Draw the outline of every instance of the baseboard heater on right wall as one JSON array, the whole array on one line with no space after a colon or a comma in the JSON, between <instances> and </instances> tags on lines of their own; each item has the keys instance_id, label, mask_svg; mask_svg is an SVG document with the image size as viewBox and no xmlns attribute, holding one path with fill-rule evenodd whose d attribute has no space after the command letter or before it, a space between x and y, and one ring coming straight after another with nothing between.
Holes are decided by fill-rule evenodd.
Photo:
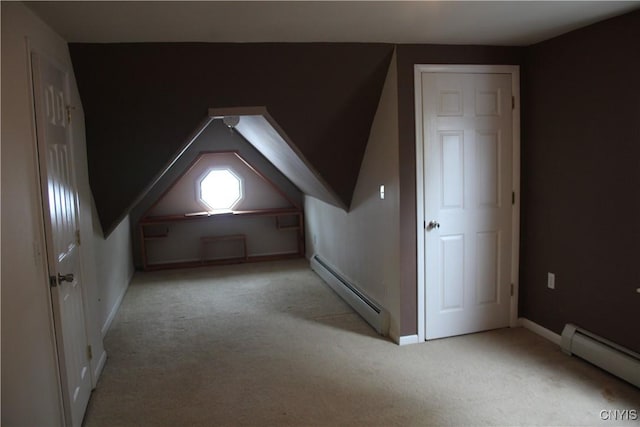
<instances>
[{"instance_id":1,"label":"baseboard heater on right wall","mask_svg":"<svg viewBox=\"0 0 640 427\"><path fill-rule=\"evenodd\" d=\"M630 350L616 344L606 339L571 324L566 324L561 337L561 347L563 352L569 355L575 355L633 384L637 387L640 387L640 355Z\"/></svg>"},{"instance_id":2,"label":"baseboard heater on right wall","mask_svg":"<svg viewBox=\"0 0 640 427\"><path fill-rule=\"evenodd\" d=\"M372 300L354 285L348 281L331 266L317 255L313 255L311 259L310 266L328 285L335 292L345 301L366 321L381 335L386 335L389 327L389 314L383 307Z\"/></svg>"}]
</instances>

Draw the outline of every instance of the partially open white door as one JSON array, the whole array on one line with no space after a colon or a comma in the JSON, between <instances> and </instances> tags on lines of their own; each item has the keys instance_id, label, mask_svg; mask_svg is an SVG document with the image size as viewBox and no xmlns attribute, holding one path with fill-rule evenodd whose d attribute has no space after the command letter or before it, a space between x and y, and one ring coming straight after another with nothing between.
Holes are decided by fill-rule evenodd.
<instances>
[{"instance_id":1,"label":"partially open white door","mask_svg":"<svg viewBox=\"0 0 640 427\"><path fill-rule=\"evenodd\" d=\"M424 238L419 240L424 241L425 319L425 339L432 339L509 326L511 306L510 289L512 261L512 79L511 74L440 72L421 72L421 97L424 180L423 185Z\"/></svg>"},{"instance_id":2,"label":"partially open white door","mask_svg":"<svg viewBox=\"0 0 640 427\"><path fill-rule=\"evenodd\" d=\"M67 113L68 85L67 74L40 55L32 53L32 61L38 147L48 262L62 390L63 395L66 424L73 426L81 425L91 391L90 359L83 302L83 292L80 269L78 227L78 200L76 188L69 124Z\"/></svg>"}]
</instances>

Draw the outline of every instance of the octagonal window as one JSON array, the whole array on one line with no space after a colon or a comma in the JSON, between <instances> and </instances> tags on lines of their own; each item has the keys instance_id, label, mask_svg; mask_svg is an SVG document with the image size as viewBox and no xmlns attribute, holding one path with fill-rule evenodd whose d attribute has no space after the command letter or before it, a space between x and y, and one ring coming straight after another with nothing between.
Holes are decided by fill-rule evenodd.
<instances>
[{"instance_id":1,"label":"octagonal window","mask_svg":"<svg viewBox=\"0 0 640 427\"><path fill-rule=\"evenodd\" d=\"M207 172L200 181L198 186L200 200L213 211L230 211L242 198L242 180L229 169L214 169Z\"/></svg>"}]
</instances>

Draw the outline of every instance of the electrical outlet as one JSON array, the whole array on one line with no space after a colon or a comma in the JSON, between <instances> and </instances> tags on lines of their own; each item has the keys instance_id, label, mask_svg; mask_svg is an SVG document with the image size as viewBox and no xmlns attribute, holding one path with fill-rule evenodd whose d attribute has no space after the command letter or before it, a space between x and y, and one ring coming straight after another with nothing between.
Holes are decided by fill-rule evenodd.
<instances>
[{"instance_id":1,"label":"electrical outlet","mask_svg":"<svg viewBox=\"0 0 640 427\"><path fill-rule=\"evenodd\" d=\"M550 289L555 289L555 274L549 272L548 274L547 287Z\"/></svg>"}]
</instances>

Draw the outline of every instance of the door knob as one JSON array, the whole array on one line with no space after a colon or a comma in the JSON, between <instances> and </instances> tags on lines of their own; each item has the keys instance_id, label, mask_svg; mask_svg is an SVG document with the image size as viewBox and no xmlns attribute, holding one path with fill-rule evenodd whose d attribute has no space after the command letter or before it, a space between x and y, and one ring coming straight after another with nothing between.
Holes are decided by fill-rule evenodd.
<instances>
[{"instance_id":1,"label":"door knob","mask_svg":"<svg viewBox=\"0 0 640 427\"><path fill-rule=\"evenodd\" d=\"M73 282L74 278L74 275L70 273L71 274L61 275L63 274L58 274L58 280L60 283L65 281L68 282Z\"/></svg>"},{"instance_id":2,"label":"door knob","mask_svg":"<svg viewBox=\"0 0 640 427\"><path fill-rule=\"evenodd\" d=\"M431 220L427 225L427 229L428 231L433 229L436 228L440 228L440 224L436 221Z\"/></svg>"}]
</instances>

